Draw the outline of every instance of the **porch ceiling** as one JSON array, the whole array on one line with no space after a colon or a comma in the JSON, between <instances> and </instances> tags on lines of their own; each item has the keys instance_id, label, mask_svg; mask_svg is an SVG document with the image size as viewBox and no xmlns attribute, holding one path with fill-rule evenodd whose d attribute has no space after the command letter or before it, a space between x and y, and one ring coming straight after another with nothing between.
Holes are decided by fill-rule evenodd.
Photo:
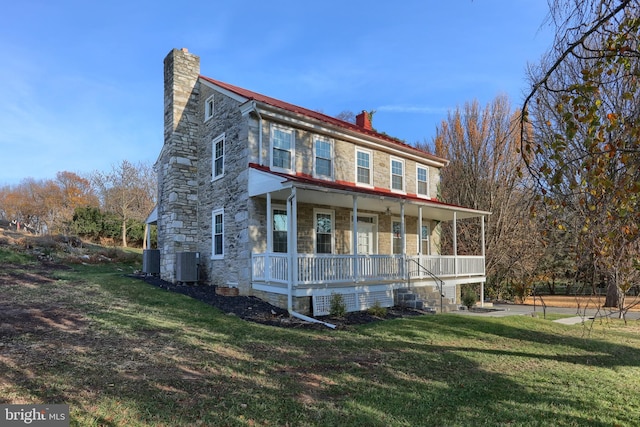
<instances>
[{"instance_id":1,"label":"porch ceiling","mask_svg":"<svg viewBox=\"0 0 640 427\"><path fill-rule=\"evenodd\" d=\"M307 182L298 182L294 179L290 180L285 180L281 177L261 171L251 170L253 176L250 180L250 196L266 197L266 193L271 193L272 201L285 203L287 198L291 195L291 188L296 186L298 202L351 209L353 205L353 196L358 196L357 203L358 210L375 212L386 214L388 208L391 215L400 216L400 203L404 202L406 216L418 216L418 208L422 206L422 214L423 218L441 221L452 221L455 213L458 219L475 218L488 215L491 213L446 204L425 199L424 200L402 194L384 194L373 189L355 187L351 189L327 187Z\"/></svg>"}]
</instances>

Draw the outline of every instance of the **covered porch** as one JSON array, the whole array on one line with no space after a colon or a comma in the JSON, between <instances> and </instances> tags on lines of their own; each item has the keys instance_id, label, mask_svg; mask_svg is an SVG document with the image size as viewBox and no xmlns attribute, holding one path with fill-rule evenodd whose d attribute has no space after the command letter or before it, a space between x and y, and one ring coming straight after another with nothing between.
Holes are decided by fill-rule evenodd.
<instances>
[{"instance_id":1,"label":"covered porch","mask_svg":"<svg viewBox=\"0 0 640 427\"><path fill-rule=\"evenodd\" d=\"M455 300L457 286L466 283L485 283L484 217L490 213L445 204L434 200L377 190L314 180L303 177L284 177L268 172L251 169L250 196L265 199L266 244L259 246L265 250L254 250L251 256L251 284L256 290L287 295L291 298L325 296L335 293L347 294L355 291L362 294L384 292L388 297L396 289L409 286L431 286ZM481 232L480 253L471 255L457 253L456 223L460 220L479 220ZM453 237L453 253L443 255L440 250L439 224L448 221L452 223ZM331 242L320 242L323 232L331 233ZM326 223L319 223L320 215L325 215ZM316 219L310 220L311 212Z\"/></svg>"}]
</instances>

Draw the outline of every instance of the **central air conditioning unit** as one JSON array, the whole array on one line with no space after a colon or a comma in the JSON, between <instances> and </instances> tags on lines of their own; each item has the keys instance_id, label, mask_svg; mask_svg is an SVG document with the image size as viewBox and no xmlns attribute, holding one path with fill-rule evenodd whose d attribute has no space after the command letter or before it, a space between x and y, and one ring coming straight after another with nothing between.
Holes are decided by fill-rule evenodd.
<instances>
[{"instance_id":1,"label":"central air conditioning unit","mask_svg":"<svg viewBox=\"0 0 640 427\"><path fill-rule=\"evenodd\" d=\"M199 252L178 252L176 262L176 281L184 283L194 282L198 282L199 278L198 272L199 270L199 260L200 256Z\"/></svg>"},{"instance_id":2,"label":"central air conditioning unit","mask_svg":"<svg viewBox=\"0 0 640 427\"><path fill-rule=\"evenodd\" d=\"M142 271L146 274L160 274L160 251L157 249L149 249L143 251L143 266Z\"/></svg>"}]
</instances>

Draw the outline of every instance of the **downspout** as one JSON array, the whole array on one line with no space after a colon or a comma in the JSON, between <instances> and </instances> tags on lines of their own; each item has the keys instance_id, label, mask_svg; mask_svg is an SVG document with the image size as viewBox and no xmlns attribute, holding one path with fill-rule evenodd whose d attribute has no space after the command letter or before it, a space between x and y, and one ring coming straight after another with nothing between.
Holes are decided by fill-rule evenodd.
<instances>
[{"instance_id":1,"label":"downspout","mask_svg":"<svg viewBox=\"0 0 640 427\"><path fill-rule=\"evenodd\" d=\"M297 209L294 203L296 196L296 187L292 187L291 195L287 198L287 213L289 225L288 236L288 259L289 263L288 270L287 301L287 309L290 316L312 323L319 323L335 330L336 325L329 323L304 315L293 310L293 294L294 268L294 262L298 261L294 255L298 252L293 245L297 245L297 239L294 233L297 233Z\"/></svg>"}]
</instances>

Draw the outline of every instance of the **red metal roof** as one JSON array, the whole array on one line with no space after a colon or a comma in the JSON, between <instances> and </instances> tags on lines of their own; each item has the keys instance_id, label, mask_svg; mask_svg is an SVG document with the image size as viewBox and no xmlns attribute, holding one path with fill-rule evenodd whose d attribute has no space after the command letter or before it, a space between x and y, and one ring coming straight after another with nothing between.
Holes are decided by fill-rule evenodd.
<instances>
[{"instance_id":1,"label":"red metal roof","mask_svg":"<svg viewBox=\"0 0 640 427\"><path fill-rule=\"evenodd\" d=\"M348 122L311 110L298 106L270 97L242 88L204 76L200 75L200 78L250 100L254 100L263 103L295 113L299 114L340 127L346 129L387 141L400 146L405 149L413 150L419 154L440 162L447 163L446 159L441 158L406 143L396 138L370 130L364 128L352 123Z\"/></svg>"},{"instance_id":2,"label":"red metal roof","mask_svg":"<svg viewBox=\"0 0 640 427\"><path fill-rule=\"evenodd\" d=\"M249 168L254 169L284 178L287 181L292 181L314 185L325 188L330 188L338 190L349 191L376 196L381 196L414 201L423 203L427 202L444 207L464 209L467 210L474 210L465 207L442 202L434 198L428 198L420 197L414 194L401 194L390 191L389 189L377 187L371 188L358 186L351 182L339 181L331 181L314 178L310 175L299 173L294 175L276 171L272 171L269 166L260 165L256 163L249 163Z\"/></svg>"}]
</instances>

